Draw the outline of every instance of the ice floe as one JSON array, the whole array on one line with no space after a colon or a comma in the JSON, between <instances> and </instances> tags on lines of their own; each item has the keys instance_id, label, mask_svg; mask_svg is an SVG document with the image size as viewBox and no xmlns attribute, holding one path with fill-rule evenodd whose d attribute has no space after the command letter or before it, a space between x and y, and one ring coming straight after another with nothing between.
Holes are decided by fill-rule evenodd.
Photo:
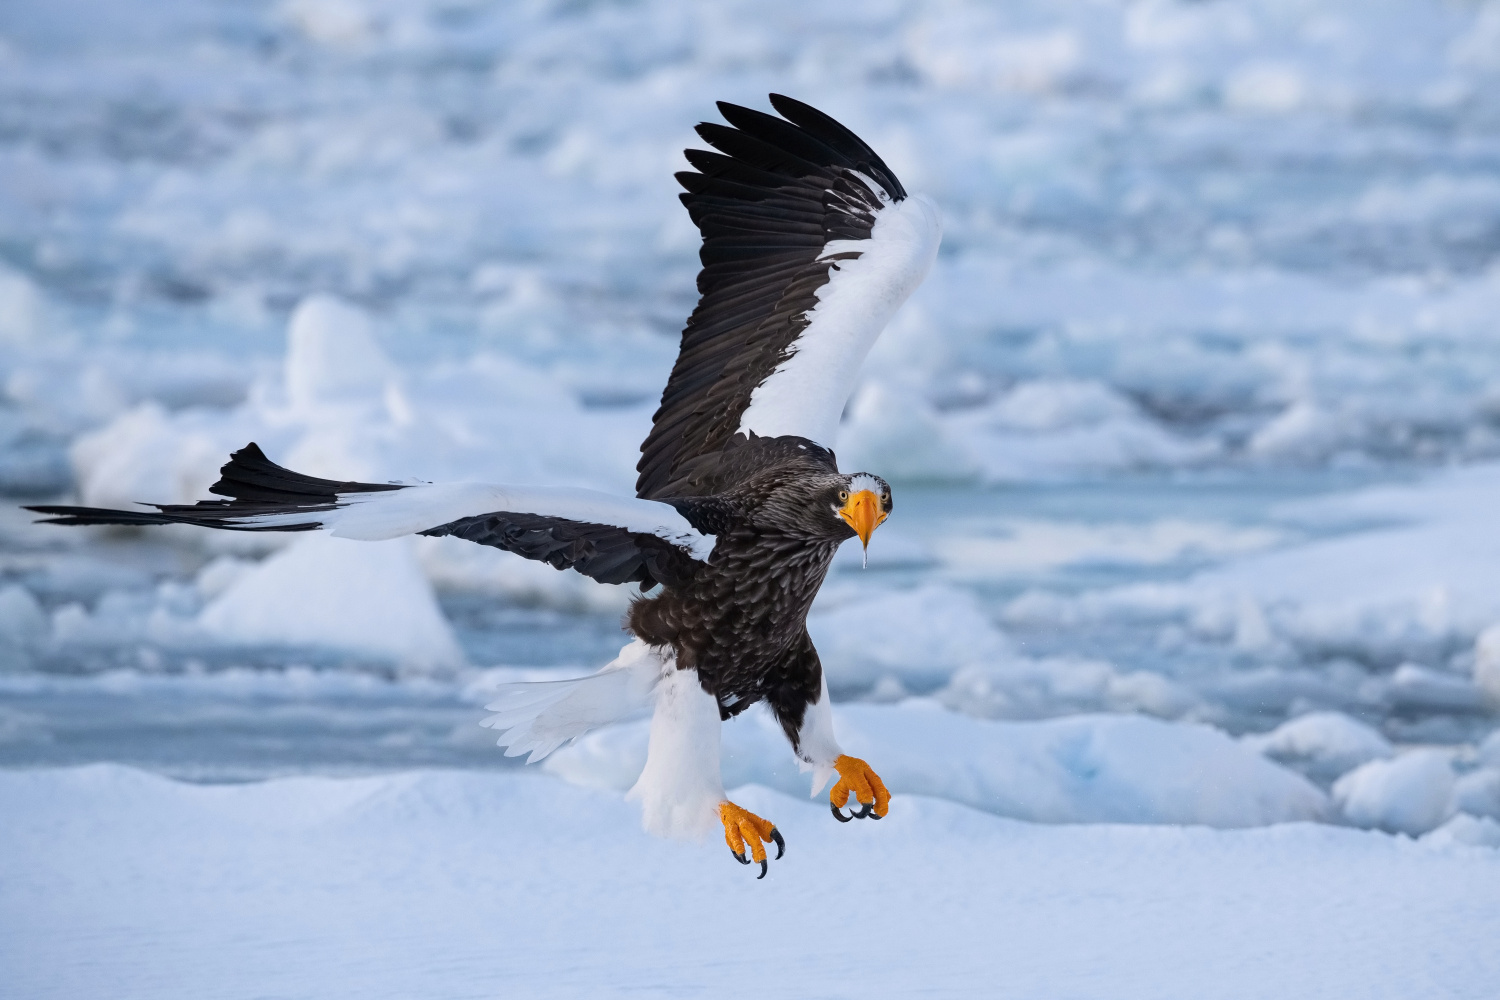
<instances>
[{"instance_id":1,"label":"ice floe","mask_svg":"<svg viewBox=\"0 0 1500 1000\"><path fill-rule=\"evenodd\" d=\"M238 576L203 609L196 622L206 633L228 643L259 646L326 647L349 650L417 667L453 667L465 659L418 563L409 538L369 543L310 534Z\"/></svg>"},{"instance_id":2,"label":"ice floe","mask_svg":"<svg viewBox=\"0 0 1500 1000\"><path fill-rule=\"evenodd\" d=\"M1376 730L1340 712L1324 711L1310 713L1288 721L1269 733L1250 735L1241 738L1244 745L1281 762L1301 765L1307 773L1328 781L1371 761L1391 757L1393 750L1390 742Z\"/></svg>"},{"instance_id":3,"label":"ice floe","mask_svg":"<svg viewBox=\"0 0 1500 1000\"><path fill-rule=\"evenodd\" d=\"M1451 816L1455 779L1448 753L1434 749L1417 749L1391 759L1371 761L1343 776L1332 787L1333 800L1343 815L1352 824L1416 835L1435 829Z\"/></svg>"}]
</instances>

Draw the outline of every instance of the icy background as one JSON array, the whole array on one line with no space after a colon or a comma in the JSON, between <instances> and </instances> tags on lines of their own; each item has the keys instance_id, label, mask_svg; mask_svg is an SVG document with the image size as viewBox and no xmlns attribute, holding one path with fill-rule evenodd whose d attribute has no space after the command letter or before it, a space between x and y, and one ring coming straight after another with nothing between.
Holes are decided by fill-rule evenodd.
<instances>
[{"instance_id":1,"label":"icy background","mask_svg":"<svg viewBox=\"0 0 1500 1000\"><path fill-rule=\"evenodd\" d=\"M253 439L285 465L338 479L482 479L631 490L635 458L694 296L696 240L671 176L717 98L762 108L773 89L816 104L848 124L945 212L945 243L932 275L878 345L844 421L840 463L895 482L896 514L873 540L869 571L844 552L811 620L851 748L866 751L893 789L1037 822L1201 823L1232 828L1308 818L1463 843L1500 845L1500 5L1474 0L910 2L499 0L27 0L0 5L0 628L0 765L120 763L199 781L384 772L411 767L512 768L476 723L495 682L592 671L618 649L626 593L453 539L363 545L316 538L67 530L33 526L17 504L55 498L107 505L200 500L228 452ZM645 729L637 723L597 734L548 761L547 774L618 797L643 760ZM778 735L753 715L726 727L726 780L806 795Z\"/></svg>"}]
</instances>

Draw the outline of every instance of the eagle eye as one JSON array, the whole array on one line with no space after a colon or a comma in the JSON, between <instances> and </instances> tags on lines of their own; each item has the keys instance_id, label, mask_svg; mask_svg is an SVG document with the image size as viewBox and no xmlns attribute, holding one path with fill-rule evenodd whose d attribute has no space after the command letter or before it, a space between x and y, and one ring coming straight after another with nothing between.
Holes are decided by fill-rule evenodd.
<instances>
[{"instance_id":1,"label":"eagle eye","mask_svg":"<svg viewBox=\"0 0 1500 1000\"><path fill-rule=\"evenodd\" d=\"M839 494L839 500L842 502L846 502L849 497L849 492L846 490L841 490Z\"/></svg>"}]
</instances>

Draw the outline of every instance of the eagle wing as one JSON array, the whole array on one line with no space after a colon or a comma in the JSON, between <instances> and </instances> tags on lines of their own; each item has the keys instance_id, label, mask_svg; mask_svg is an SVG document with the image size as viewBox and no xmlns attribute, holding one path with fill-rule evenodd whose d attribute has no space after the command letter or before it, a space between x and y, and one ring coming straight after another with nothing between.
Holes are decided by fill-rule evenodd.
<instances>
[{"instance_id":1,"label":"eagle wing","mask_svg":"<svg viewBox=\"0 0 1500 1000\"><path fill-rule=\"evenodd\" d=\"M698 134L719 152L688 150L685 155L696 171L676 174L686 192L680 196L703 237L698 285L701 297L683 332L679 354L642 450L636 491L640 497L700 496L723 491L746 470L742 446L759 438L798 437L825 449L830 464L838 423L865 356L892 315L927 274L941 237L936 207L920 196L911 197L876 153L840 123L810 106L777 94L770 101L783 118L726 103L717 105L730 125L700 124Z\"/></svg>"},{"instance_id":2,"label":"eagle wing","mask_svg":"<svg viewBox=\"0 0 1500 1000\"><path fill-rule=\"evenodd\" d=\"M335 536L377 541L411 534L450 535L506 550L563 569L573 569L602 582L676 586L687 581L711 553L716 538L693 525L694 501L683 501L681 506L583 489L503 486L475 483L403 485L329 481L297 473L272 463L253 442L231 456L210 492L226 498L189 505L148 505L156 509L128 511L68 506L34 506L26 509L48 515L51 523L138 525L180 523L242 531L326 530Z\"/></svg>"}]
</instances>

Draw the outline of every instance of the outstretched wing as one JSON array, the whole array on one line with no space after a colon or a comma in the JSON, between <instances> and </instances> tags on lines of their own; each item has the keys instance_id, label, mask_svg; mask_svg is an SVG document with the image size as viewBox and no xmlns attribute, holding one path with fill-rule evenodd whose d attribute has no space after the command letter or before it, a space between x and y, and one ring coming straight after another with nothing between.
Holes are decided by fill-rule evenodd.
<instances>
[{"instance_id":1,"label":"outstretched wing","mask_svg":"<svg viewBox=\"0 0 1500 1000\"><path fill-rule=\"evenodd\" d=\"M271 462L254 442L232 455L210 493L229 498L188 505L151 505L155 510L124 511L70 506L33 506L26 509L49 515L49 523L70 524L152 525L178 523L241 531L329 530L334 536L377 541L410 534L451 535L502 549L564 569L573 569L602 582L674 586L687 581L712 552L715 536L701 532L672 504L578 489L497 486L473 483L434 485L371 484L325 480L293 472Z\"/></svg>"},{"instance_id":2,"label":"outstretched wing","mask_svg":"<svg viewBox=\"0 0 1500 1000\"><path fill-rule=\"evenodd\" d=\"M864 142L829 116L790 98L771 94L771 104L785 119L726 103L717 105L731 126L703 123L696 131L720 153L689 149L685 155L696 171L676 175L686 192L680 197L703 236L698 284L701 297L682 334L681 348L638 464L637 494L642 497L703 495L724 490L734 473L720 461L737 443L760 437L797 436L832 451L839 420L864 358L893 313L924 278L937 250L941 231L935 206L920 196L910 197L891 171Z\"/></svg>"}]
</instances>

